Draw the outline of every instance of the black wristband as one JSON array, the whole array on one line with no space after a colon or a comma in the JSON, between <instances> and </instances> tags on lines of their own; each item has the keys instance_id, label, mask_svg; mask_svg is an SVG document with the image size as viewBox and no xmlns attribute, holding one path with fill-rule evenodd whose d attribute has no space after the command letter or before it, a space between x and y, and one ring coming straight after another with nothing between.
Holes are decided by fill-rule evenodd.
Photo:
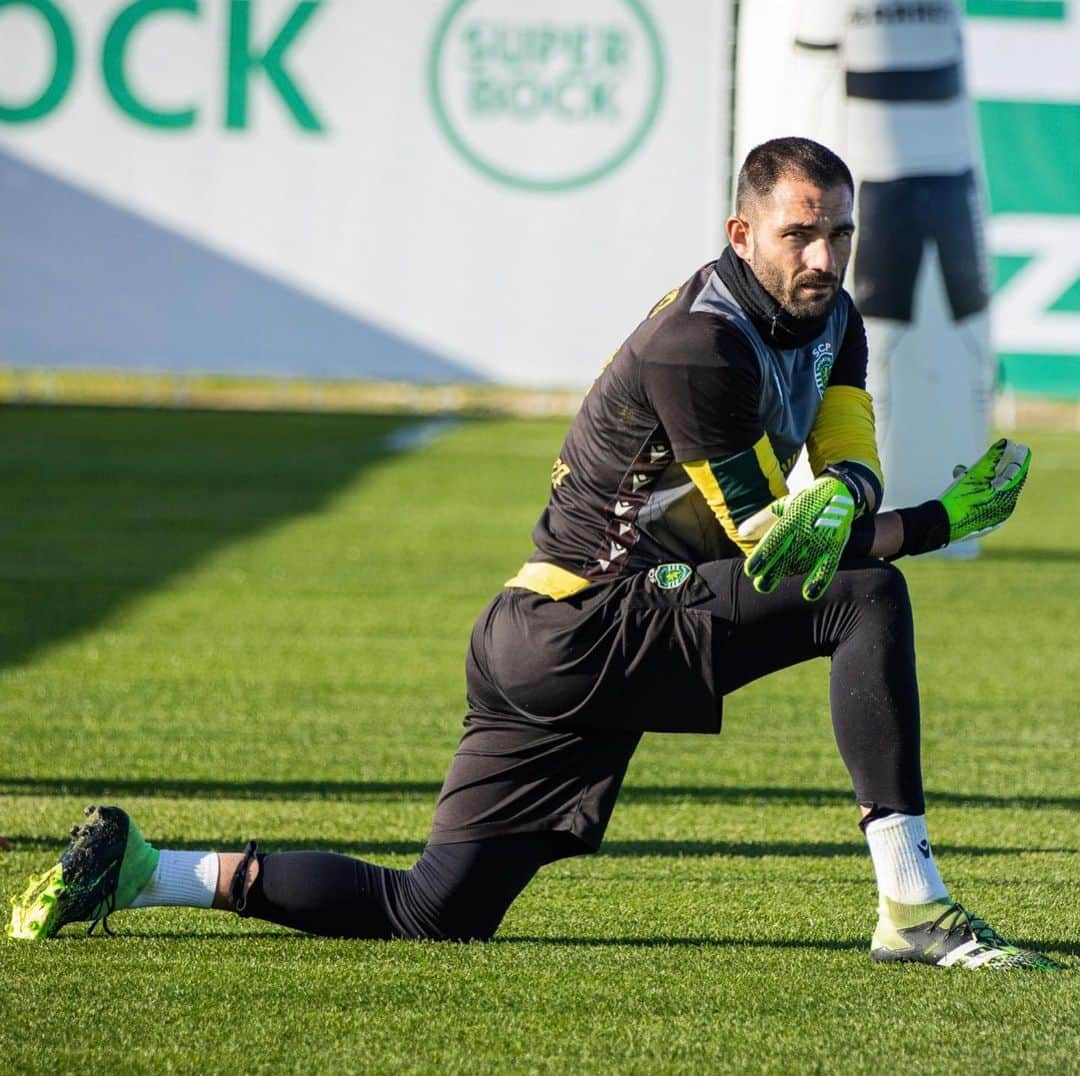
<instances>
[{"instance_id":1,"label":"black wristband","mask_svg":"<svg viewBox=\"0 0 1080 1076\"><path fill-rule=\"evenodd\" d=\"M893 560L906 555L917 555L941 549L950 543L950 523L944 506L941 501L934 499L914 507L897 509L903 525L903 538L901 546L897 553L886 559Z\"/></svg>"}]
</instances>

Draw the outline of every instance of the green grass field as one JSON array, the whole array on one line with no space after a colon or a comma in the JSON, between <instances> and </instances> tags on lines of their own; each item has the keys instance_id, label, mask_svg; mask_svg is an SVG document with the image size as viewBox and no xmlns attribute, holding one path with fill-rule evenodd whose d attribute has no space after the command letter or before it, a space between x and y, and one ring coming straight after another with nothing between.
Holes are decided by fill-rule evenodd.
<instances>
[{"instance_id":1,"label":"green grass field","mask_svg":"<svg viewBox=\"0 0 1080 1076\"><path fill-rule=\"evenodd\" d=\"M254 835L266 849L329 848L407 867L421 847L463 712L462 656L473 617L526 554L564 422L489 421L460 424L425 448L391 452L386 438L416 420L377 417L2 408L0 412L0 836L0 893L7 897L60 852L85 803L119 802L161 846L232 849ZM167 909L115 915L112 940L70 926L50 944L0 942L0 1072L733 1072L1076 1073L1080 1051L1080 975L950 973L922 967L872 968L867 957L875 900L871 869L829 726L824 661L786 672L731 697L721 737L647 737L633 763L602 854L547 867L511 910L495 942L484 945L321 941L224 914ZM919 641L929 815L940 863L955 895L1010 936L1080 968L1080 735L1080 433L1020 431L1035 449L1032 477L1012 523L988 541L978 562L907 561Z\"/></svg>"}]
</instances>

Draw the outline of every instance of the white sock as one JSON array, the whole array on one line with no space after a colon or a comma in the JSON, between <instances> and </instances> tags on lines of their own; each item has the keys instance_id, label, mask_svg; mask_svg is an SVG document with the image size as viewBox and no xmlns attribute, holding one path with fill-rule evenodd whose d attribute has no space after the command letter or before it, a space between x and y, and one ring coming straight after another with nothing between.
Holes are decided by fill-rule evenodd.
<instances>
[{"instance_id":1,"label":"white sock","mask_svg":"<svg viewBox=\"0 0 1080 1076\"><path fill-rule=\"evenodd\" d=\"M194 852L161 850L158 864L148 883L139 893L131 904L133 908L155 906L183 906L205 908L211 908L218 881L219 868L217 854L213 852Z\"/></svg>"},{"instance_id":2,"label":"white sock","mask_svg":"<svg viewBox=\"0 0 1080 1076\"><path fill-rule=\"evenodd\" d=\"M898 903L907 904L921 904L948 898L948 892L942 880L932 854L924 815L914 816L894 813L868 823L865 831L880 894Z\"/></svg>"}]
</instances>

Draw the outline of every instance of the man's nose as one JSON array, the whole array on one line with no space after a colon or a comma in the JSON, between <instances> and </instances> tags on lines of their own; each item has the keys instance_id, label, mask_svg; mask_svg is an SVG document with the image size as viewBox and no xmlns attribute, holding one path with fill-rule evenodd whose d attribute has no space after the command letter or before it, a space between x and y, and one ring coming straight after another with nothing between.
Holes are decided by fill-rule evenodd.
<instances>
[{"instance_id":1,"label":"man's nose","mask_svg":"<svg viewBox=\"0 0 1080 1076\"><path fill-rule=\"evenodd\" d=\"M808 244L804 249L804 255L807 268L822 274L835 275L836 261L830 244L825 237L821 237Z\"/></svg>"}]
</instances>

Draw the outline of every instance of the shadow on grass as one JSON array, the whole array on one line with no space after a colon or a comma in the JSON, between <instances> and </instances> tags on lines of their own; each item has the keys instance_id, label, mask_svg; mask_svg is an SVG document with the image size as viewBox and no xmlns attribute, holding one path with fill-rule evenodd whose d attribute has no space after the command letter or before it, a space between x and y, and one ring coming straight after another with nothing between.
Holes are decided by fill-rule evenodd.
<instances>
[{"instance_id":1,"label":"shadow on grass","mask_svg":"<svg viewBox=\"0 0 1080 1076\"><path fill-rule=\"evenodd\" d=\"M643 949L680 948L739 948L845 950L866 949L867 939L839 939L816 941L793 939L768 939L662 936L636 937L585 937L497 935L492 941L439 942L440 947L508 945L518 944L575 947ZM115 932L114 937L106 940L111 944L123 939L145 941L175 940L180 941L210 941L249 945L260 942L277 944L281 942L315 944L327 942L337 943L345 939L310 935L288 930L247 932L132 930L114 919L110 923ZM389 945L416 945L413 939L355 939L363 943L372 942ZM76 928L68 927L66 932L54 941L85 942L86 938L78 933Z\"/></svg>"},{"instance_id":2,"label":"shadow on grass","mask_svg":"<svg viewBox=\"0 0 1080 1076\"><path fill-rule=\"evenodd\" d=\"M386 439L393 431L418 420L405 417L317 414L227 413L82 408L3 407L0 425L0 497L11 522L0 542L0 667L23 663L44 647L89 630L141 592L152 590L222 546L257 533L287 518L316 511L358 474L389 456Z\"/></svg>"},{"instance_id":3,"label":"shadow on grass","mask_svg":"<svg viewBox=\"0 0 1080 1076\"><path fill-rule=\"evenodd\" d=\"M493 940L497 943L512 944L516 943L576 947L663 948L738 948L837 950L866 949L868 944L866 939L840 939L818 940L753 938L677 937L652 936L646 937L607 937L523 936L498 936Z\"/></svg>"},{"instance_id":4,"label":"shadow on grass","mask_svg":"<svg viewBox=\"0 0 1080 1076\"><path fill-rule=\"evenodd\" d=\"M826 858L855 857L862 859L867 856L866 842L768 841L740 842L694 840L688 841L666 840L643 840L639 841L609 841L602 846L600 855L619 857L653 857L700 858L716 856L754 859L767 857ZM1074 848L979 847L935 843L935 852L940 855L972 856L977 857L1039 853L1052 854L1075 854L1078 850Z\"/></svg>"},{"instance_id":5,"label":"shadow on grass","mask_svg":"<svg viewBox=\"0 0 1080 1076\"><path fill-rule=\"evenodd\" d=\"M442 781L386 781L260 780L245 781L162 778L129 779L125 778L25 778L0 775L0 795L67 795L101 799L108 796L125 796L151 798L196 798L258 800L268 799L289 800L335 800L358 801L393 798L433 800L441 788Z\"/></svg>"},{"instance_id":6,"label":"shadow on grass","mask_svg":"<svg viewBox=\"0 0 1080 1076\"><path fill-rule=\"evenodd\" d=\"M717 802L747 805L782 803L804 806L824 806L831 805L854 806L854 796L850 790L842 788L808 788L692 785L688 786L627 786L620 795L623 802L660 802L685 799L703 802ZM995 794L974 792L970 793L928 789L925 797L932 806L963 806L1011 809L1056 807L1074 810L1080 809L1080 796ZM0 778L0 792L4 784Z\"/></svg>"},{"instance_id":7,"label":"shadow on grass","mask_svg":"<svg viewBox=\"0 0 1080 1076\"><path fill-rule=\"evenodd\" d=\"M1080 548L1016 547L997 548L991 545L980 551L980 560L997 561L1047 562L1072 563L1080 562Z\"/></svg>"},{"instance_id":8,"label":"shadow on grass","mask_svg":"<svg viewBox=\"0 0 1080 1076\"><path fill-rule=\"evenodd\" d=\"M34 778L0 775L0 795L27 796L78 796L99 800L107 797L192 798L362 801L372 799L410 799L431 802L441 788L441 781L235 780L164 778L108 778L60 777ZM682 800L752 806L778 803L802 806L855 805L851 791L841 788L802 788L751 786L667 785L626 785L619 796L622 803L663 803ZM1043 795L1012 795L928 790L927 798L933 806L963 806L1017 809L1052 807L1080 810L1080 796Z\"/></svg>"},{"instance_id":9,"label":"shadow on grass","mask_svg":"<svg viewBox=\"0 0 1080 1076\"><path fill-rule=\"evenodd\" d=\"M1056 953L1062 953L1073 956L1080 955L1080 942L1065 942L1047 939L1034 939L1018 938L1012 939L1012 943L1018 947L1043 952L1050 951Z\"/></svg>"},{"instance_id":10,"label":"shadow on grass","mask_svg":"<svg viewBox=\"0 0 1080 1076\"><path fill-rule=\"evenodd\" d=\"M507 945L561 946L572 948L672 949L678 948L806 950L833 951L862 951L868 948L868 938L849 939L733 938L670 936L607 937L565 936L496 935L490 942L441 942L440 947ZM123 940L155 942L166 941L206 941L247 946L258 945L339 943L343 939L318 937L283 928L276 930L215 931L169 930L130 930L130 917L110 921L115 932L112 938L99 935L89 941L114 945ZM1036 951L1073 956L1080 955L1080 943L1040 939L1015 939L1014 945ZM64 942L83 944L88 940L76 927L67 927L65 933L50 941L50 947ZM382 945L409 945L417 943L404 939L357 939L362 943L376 942ZM923 974L916 965L894 965L910 974Z\"/></svg>"},{"instance_id":11,"label":"shadow on grass","mask_svg":"<svg viewBox=\"0 0 1080 1076\"><path fill-rule=\"evenodd\" d=\"M723 949L729 948L825 950L829 951L864 950L869 949L869 939L815 939L716 937L631 937L621 938L599 937L523 936L496 936L494 943L517 943L560 946L646 948L705 947ZM1080 954L1080 943L1043 939L1017 939L1012 943L1021 948L1074 956ZM913 969L921 966L909 964L892 966Z\"/></svg>"},{"instance_id":12,"label":"shadow on grass","mask_svg":"<svg viewBox=\"0 0 1080 1076\"><path fill-rule=\"evenodd\" d=\"M776 841L664 840L609 840L604 843L598 855L605 858L695 858L724 857L750 859L771 857L794 858L866 858L865 842ZM259 840L260 852L296 851L327 851L364 858L386 856L419 856L425 846L422 840L340 840L306 837ZM1058 847L976 846L935 844L935 851L941 855L980 857L1040 854L1076 855L1079 849ZM231 845L218 839L149 834L155 846L178 851L228 850ZM12 851L59 851L66 845L66 836L48 837L12 835L9 839ZM239 851L245 840L237 837L233 843Z\"/></svg>"},{"instance_id":13,"label":"shadow on grass","mask_svg":"<svg viewBox=\"0 0 1080 1076\"><path fill-rule=\"evenodd\" d=\"M692 948L731 948L841 950L861 950L867 947L867 939L830 939L824 940L666 936L638 936L616 937L497 935L490 941L454 941L437 943L442 947L506 945L532 945L601 948L649 949ZM243 931L131 930L133 920L121 912L122 918L109 921L114 933L112 938L97 936L89 940L114 944L120 940L158 941L165 940L190 941L209 941L248 945L260 943L337 943L345 939L310 935L284 928L272 931L260 930ZM53 941L87 942L85 934L80 934L77 925L67 927L65 933ZM415 939L354 939L361 942L376 942L389 945L413 945ZM1052 948L1062 948L1044 943Z\"/></svg>"}]
</instances>

